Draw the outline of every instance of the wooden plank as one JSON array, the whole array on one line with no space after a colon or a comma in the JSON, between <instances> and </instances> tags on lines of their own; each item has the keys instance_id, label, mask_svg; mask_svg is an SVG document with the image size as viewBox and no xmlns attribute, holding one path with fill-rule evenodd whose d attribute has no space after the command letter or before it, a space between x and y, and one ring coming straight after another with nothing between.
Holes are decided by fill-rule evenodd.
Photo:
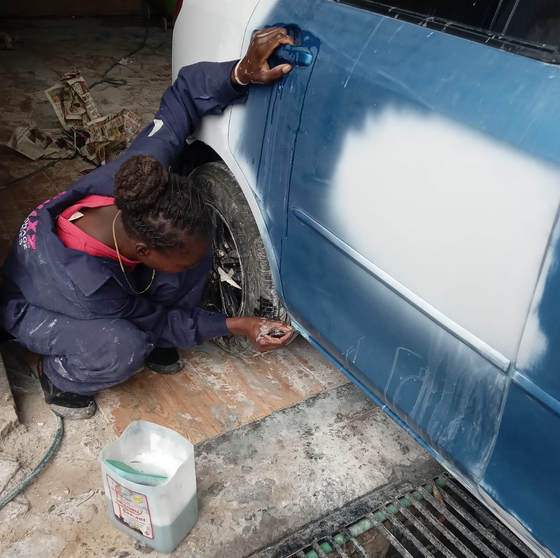
<instances>
[{"instance_id":1,"label":"wooden plank","mask_svg":"<svg viewBox=\"0 0 560 558\"><path fill-rule=\"evenodd\" d=\"M244 359L227 355L211 342L183 354L187 365L178 375L164 376L145 370L121 385L105 391L97 396L98 405L119 435L134 420L144 419L171 428L195 443L205 440L267 415L277 410L293 404L347 381L344 376L331 365L302 339L298 339L285 350L249 359Z\"/></svg>"}]
</instances>

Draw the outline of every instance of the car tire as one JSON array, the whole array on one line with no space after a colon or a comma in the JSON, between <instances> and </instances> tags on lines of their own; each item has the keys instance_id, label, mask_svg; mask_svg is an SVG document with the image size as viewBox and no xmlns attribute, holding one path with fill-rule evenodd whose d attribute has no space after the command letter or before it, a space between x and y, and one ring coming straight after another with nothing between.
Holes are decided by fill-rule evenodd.
<instances>
[{"instance_id":1,"label":"car tire","mask_svg":"<svg viewBox=\"0 0 560 558\"><path fill-rule=\"evenodd\" d=\"M232 173L222 161L205 163L192 171L191 176L209 192L210 203L216 214L217 227L214 243L214 260L207 287L202 300L202 306L208 310L221 312L230 317L253 316L279 320L285 323L290 323L289 316L279 300L274 287L271 270L259 230L244 194ZM215 343L227 353L244 356L253 356L259 353L245 336L234 335L215 339Z\"/></svg>"}]
</instances>

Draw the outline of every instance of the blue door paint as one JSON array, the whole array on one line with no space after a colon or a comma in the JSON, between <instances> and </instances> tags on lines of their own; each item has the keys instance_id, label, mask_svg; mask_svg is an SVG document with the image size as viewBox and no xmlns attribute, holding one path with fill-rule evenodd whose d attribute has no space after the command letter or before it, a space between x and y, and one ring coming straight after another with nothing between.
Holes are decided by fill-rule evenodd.
<instances>
[{"instance_id":1,"label":"blue door paint","mask_svg":"<svg viewBox=\"0 0 560 558\"><path fill-rule=\"evenodd\" d=\"M361 254L338 221L329 195L348 131L365 129L367 117L380 114L389 107L430 119L434 115L450 120L513 152L531 156L544 165L560 166L560 77L558 68L480 44L326 0L280 0L264 21L250 23L254 27L288 22L302 30L301 43L314 57L310 67L298 67L278 84L265 89L271 101L264 112L254 111L253 99L248 100L245 145L257 145L250 129L255 122L264 139L261 157L256 156L257 190L277 201L264 208L277 222L286 219L282 232L274 237L281 254L281 276L285 304L296 321L361 384L383 402L457 474L482 487L507 512L512 514L543 544L560 556L560 540L552 528L538 527L555 506L559 494L545 487L557 484L551 464L560 455L559 388L557 369L559 344L552 341L558 330L560 279L547 281L540 310L542 328L550 343L543 358L520 369L511 380L515 356L509 371L500 368L407 299L394 285L374 273ZM539 440L539 434L547 423L549 431ZM280 188L283 198L274 197L275 188ZM526 382L537 387L532 393ZM543 240L543 257L548 244ZM439 164L434 152L433 165Z\"/></svg>"},{"instance_id":2,"label":"blue door paint","mask_svg":"<svg viewBox=\"0 0 560 558\"><path fill-rule=\"evenodd\" d=\"M531 534L535 540L558 556L560 548L560 535L558 531L558 504L560 497L560 486L558 482L558 473L560 460L559 425L559 415L536 399L515 381L511 385L496 446L482 483L481 487L501 508L520 522Z\"/></svg>"},{"instance_id":3,"label":"blue door paint","mask_svg":"<svg viewBox=\"0 0 560 558\"><path fill-rule=\"evenodd\" d=\"M306 80L297 80L287 89L277 83L252 89L246 104L236 107L231 127L243 130L236 140L230 135L229 141L230 147L253 188L253 192L261 210L276 258L279 262L282 242L286 235L289 189L295 141L302 101L305 95ZM251 22L246 30L249 35L259 26L261 22ZM298 44L302 41L297 29L289 29ZM307 51L286 54L302 58L305 64ZM270 60L279 63L273 56Z\"/></svg>"},{"instance_id":4,"label":"blue door paint","mask_svg":"<svg viewBox=\"0 0 560 558\"><path fill-rule=\"evenodd\" d=\"M557 526L558 503L560 499L560 484L558 480L560 457L560 339L558 334L560 313L560 222L556 229L526 331L521 345L518 368L513 376L496 446L480 487L501 507L525 526L537 541L556 555L560 555L560 533ZM535 336L539 337L539 343L535 343ZM540 350L534 350L536 344Z\"/></svg>"}]
</instances>

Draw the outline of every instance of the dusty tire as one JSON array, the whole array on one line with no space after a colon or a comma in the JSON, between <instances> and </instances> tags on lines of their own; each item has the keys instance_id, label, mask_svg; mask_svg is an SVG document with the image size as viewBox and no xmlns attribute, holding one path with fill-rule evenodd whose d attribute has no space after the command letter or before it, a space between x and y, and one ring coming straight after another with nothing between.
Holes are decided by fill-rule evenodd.
<instances>
[{"instance_id":1,"label":"dusty tire","mask_svg":"<svg viewBox=\"0 0 560 558\"><path fill-rule=\"evenodd\" d=\"M210 162L196 168L191 174L210 192L212 200L210 204L216 213L217 229L214 244L214 264L202 304L206 309L222 312L231 317L244 316L256 316L272 319L277 319L289 324L289 318L286 311L279 301L274 286L267 256L259 231L248 203L234 176L223 162ZM216 344L226 352L237 355L250 356L258 354L249 340L243 336L238 335L215 339ZM219 268L230 276L241 290L221 279Z\"/></svg>"}]
</instances>

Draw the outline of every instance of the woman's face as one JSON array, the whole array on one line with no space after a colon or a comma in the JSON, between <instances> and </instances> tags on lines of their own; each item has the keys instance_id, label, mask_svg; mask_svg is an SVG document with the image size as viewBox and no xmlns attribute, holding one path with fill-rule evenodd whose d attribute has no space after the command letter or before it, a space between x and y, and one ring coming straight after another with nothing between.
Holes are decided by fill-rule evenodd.
<instances>
[{"instance_id":1,"label":"woman's face","mask_svg":"<svg viewBox=\"0 0 560 558\"><path fill-rule=\"evenodd\" d=\"M179 273L196 267L202 259L210 250L212 246L212 237L198 237L187 236L185 240L183 248L177 249L170 249L163 251L156 251L141 243L136 246L136 251L138 259L148 267L155 270L170 273Z\"/></svg>"}]
</instances>

